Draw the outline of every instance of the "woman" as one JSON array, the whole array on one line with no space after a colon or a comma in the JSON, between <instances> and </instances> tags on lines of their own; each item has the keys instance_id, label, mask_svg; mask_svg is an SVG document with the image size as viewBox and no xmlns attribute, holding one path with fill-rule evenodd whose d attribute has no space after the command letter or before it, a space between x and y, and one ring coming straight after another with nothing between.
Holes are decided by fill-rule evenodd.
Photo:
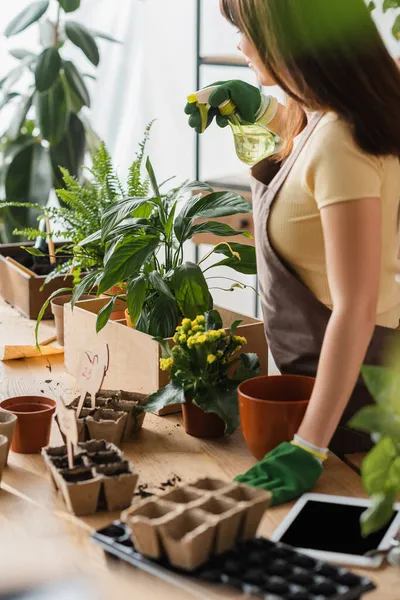
<instances>
[{"instance_id":1,"label":"woman","mask_svg":"<svg viewBox=\"0 0 400 600\"><path fill-rule=\"evenodd\" d=\"M400 342L400 293L395 278L398 269L399 241L398 230L400 187L400 73L385 47L363 0L221 0L222 13L241 31L240 47L262 86L277 84L287 93L289 101L286 109L258 95L256 88L242 82L224 82L211 96L210 101L219 126L226 124L216 108L229 97L244 118L262 122L285 140L284 146L278 155L254 166L252 184L260 290L266 332L272 353L281 372L316 376L316 383L306 414L297 435L291 444L283 443L237 480L272 490L274 503L290 500L311 488L321 474L328 446L340 454L368 450L370 439L346 427L350 417L371 399L359 376L362 364L382 364L384 351L393 338ZM198 128L198 117L193 106L187 106L191 125Z\"/></svg>"}]
</instances>

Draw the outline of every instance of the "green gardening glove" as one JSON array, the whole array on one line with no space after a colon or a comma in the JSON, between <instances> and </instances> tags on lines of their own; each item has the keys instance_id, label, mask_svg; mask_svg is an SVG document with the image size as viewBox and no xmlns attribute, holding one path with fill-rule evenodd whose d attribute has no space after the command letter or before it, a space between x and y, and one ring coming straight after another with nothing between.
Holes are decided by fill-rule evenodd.
<instances>
[{"instance_id":1,"label":"green gardening glove","mask_svg":"<svg viewBox=\"0 0 400 600\"><path fill-rule=\"evenodd\" d=\"M284 442L278 446L244 474L236 477L234 481L258 488L269 490L272 494L272 505L277 505L285 503L297 498L311 489L318 480L323 470L321 462L313 455L292 443Z\"/></svg>"},{"instance_id":2,"label":"green gardening glove","mask_svg":"<svg viewBox=\"0 0 400 600\"><path fill-rule=\"evenodd\" d=\"M238 112L244 121L251 123L255 123L259 115L258 114L262 104L262 95L258 88L242 81L238 80L230 80L232 81L218 82L205 87L219 86L216 90L211 93L209 100L210 108L208 114L208 120L206 128L210 125L215 117L218 125L223 128L227 126L228 122L227 118L220 114L218 107L226 101L231 100L236 107ZM190 115L189 124L198 133L202 132L200 112L198 106L194 103L187 103L185 109L185 113Z\"/></svg>"}]
</instances>

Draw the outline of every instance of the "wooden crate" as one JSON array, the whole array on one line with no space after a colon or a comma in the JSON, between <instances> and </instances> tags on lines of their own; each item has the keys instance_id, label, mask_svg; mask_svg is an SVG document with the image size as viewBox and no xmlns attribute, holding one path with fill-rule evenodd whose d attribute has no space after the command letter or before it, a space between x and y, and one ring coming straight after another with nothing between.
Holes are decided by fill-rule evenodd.
<instances>
[{"instance_id":1,"label":"wooden crate","mask_svg":"<svg viewBox=\"0 0 400 600\"><path fill-rule=\"evenodd\" d=\"M7 255L16 260L16 261L27 253L21 248L21 244L10 244L8 245L0 245L0 295L10 304L21 312L22 314L30 319L37 319L38 315L43 304L54 291L63 287L72 287L73 276L58 275L41 290L47 276L31 276L18 267L7 260ZM44 315L45 319L52 317L50 305ZM32 247L34 243L26 243L22 245L28 247Z\"/></svg>"},{"instance_id":2,"label":"wooden crate","mask_svg":"<svg viewBox=\"0 0 400 600\"><path fill-rule=\"evenodd\" d=\"M101 341L108 344L110 355L109 369L102 386L107 389L119 389L146 394L151 394L168 383L168 374L159 369L161 350L159 344L148 335L127 327L125 323L120 321L110 321L100 333L96 334L96 320L98 312L108 301L106 297L78 302L73 311L70 304L65 305L65 364L67 371L76 377L78 373L79 361L83 350L95 347ZM222 308L218 308L223 320L225 327L229 327L235 320L242 319L244 323L237 329L237 335L245 336L248 342L243 348L243 352L255 352L259 355L263 375L268 373L268 349L262 322L253 318L244 316ZM123 310L127 305L122 301L116 300L115 311ZM159 414L177 413L177 407L168 407Z\"/></svg>"}]
</instances>

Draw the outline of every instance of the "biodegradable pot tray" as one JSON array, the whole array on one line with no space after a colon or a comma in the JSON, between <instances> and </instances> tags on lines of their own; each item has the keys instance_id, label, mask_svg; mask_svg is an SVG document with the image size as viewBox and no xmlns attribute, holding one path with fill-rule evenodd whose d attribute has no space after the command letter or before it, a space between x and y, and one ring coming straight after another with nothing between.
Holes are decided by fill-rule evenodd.
<instances>
[{"instance_id":1,"label":"biodegradable pot tray","mask_svg":"<svg viewBox=\"0 0 400 600\"><path fill-rule=\"evenodd\" d=\"M42 291L41 289L46 279L46 275L36 275L31 276L21 268L6 259L9 256L20 264L25 265L29 268L32 268L34 258L21 248L21 245L25 247L33 247L33 243L0 245L0 294L6 301L19 310L22 314L30 319L37 319L41 308L44 303L54 291L63 287L72 287L73 280L73 276L58 275L47 284ZM52 318L50 305L44 314L44 318Z\"/></svg>"},{"instance_id":2,"label":"biodegradable pot tray","mask_svg":"<svg viewBox=\"0 0 400 600\"><path fill-rule=\"evenodd\" d=\"M133 542L141 553L152 558L161 559L165 553L170 563L176 567L188 571L192 571L208 560L212 553L219 554L229 549L240 539L247 538L250 531L256 530L266 509L270 502L271 496L269 492L248 488L239 484L233 484L214 479L202 478L187 486L182 486L150 500L146 500L126 510L122 515L122 519L131 529Z\"/></svg>"},{"instance_id":3,"label":"biodegradable pot tray","mask_svg":"<svg viewBox=\"0 0 400 600\"><path fill-rule=\"evenodd\" d=\"M161 357L161 349L158 343L153 340L151 336L126 326L125 322L110 321L100 333L96 335L96 321L98 313L108 303L108 298L78 302L73 311L71 305L65 305L65 363L67 371L76 377L79 369L79 358L84 350L99 346L99 342L107 343L110 351L110 365L104 380L105 385L110 388L122 388L131 392L138 392L145 395L153 393L168 383L168 373L161 371L159 367L159 361ZM238 319L244 322L237 328L237 335L245 336L248 342L243 348L243 352L255 352L259 355L262 375L268 373L268 351L263 322L222 308L218 308L226 328ZM173 405L162 410L157 414L168 414L181 411L181 405ZM126 308L126 302L117 300L113 309L118 312Z\"/></svg>"},{"instance_id":4,"label":"biodegradable pot tray","mask_svg":"<svg viewBox=\"0 0 400 600\"><path fill-rule=\"evenodd\" d=\"M131 503L138 479L138 475L134 473L132 464L124 459L123 455L115 445L104 440L92 440L85 443L79 443L79 451L74 455L74 468L68 468L67 450L66 446L44 448L42 454L49 472L54 489L61 494L69 512L78 516L90 515L100 510L113 511L126 509Z\"/></svg>"},{"instance_id":5,"label":"biodegradable pot tray","mask_svg":"<svg viewBox=\"0 0 400 600\"><path fill-rule=\"evenodd\" d=\"M131 440L143 425L145 414L139 408L147 402L147 396L120 390L100 390L96 395L96 409L91 409L91 397L87 393L78 423L78 440L82 442L92 439L102 439L117 444ZM79 396L69 405L76 409L79 403Z\"/></svg>"},{"instance_id":6,"label":"biodegradable pot tray","mask_svg":"<svg viewBox=\"0 0 400 600\"><path fill-rule=\"evenodd\" d=\"M194 572L188 573L173 566L165 557L157 561L146 558L140 553L138 547L130 540L131 530L127 525L116 520L113 524L96 532L93 536L93 540L102 547L107 555L124 561L136 568L140 568L172 583L190 585L191 580L197 584L203 581L209 584L229 586L234 588L248 597L253 596L267 600L357 600L376 587L369 579L352 573L344 568L305 556L289 546L260 537L238 542L228 552L214 557ZM203 588L205 597L209 588ZM218 595L218 587L214 592Z\"/></svg>"}]
</instances>

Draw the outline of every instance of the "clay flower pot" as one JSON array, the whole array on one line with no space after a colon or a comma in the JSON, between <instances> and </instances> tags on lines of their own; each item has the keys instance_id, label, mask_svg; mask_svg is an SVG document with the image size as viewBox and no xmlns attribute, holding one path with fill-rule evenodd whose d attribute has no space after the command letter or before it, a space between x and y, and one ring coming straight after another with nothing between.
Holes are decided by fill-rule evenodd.
<instances>
[{"instance_id":1,"label":"clay flower pot","mask_svg":"<svg viewBox=\"0 0 400 600\"><path fill-rule=\"evenodd\" d=\"M224 435L225 427L225 423L219 416L214 413L207 413L193 403L191 399L187 399L185 403L182 405L183 421L185 430L189 435L200 438L208 438L221 437Z\"/></svg>"},{"instance_id":2,"label":"clay flower pot","mask_svg":"<svg viewBox=\"0 0 400 600\"><path fill-rule=\"evenodd\" d=\"M315 380L309 377L284 375L280 376L259 377L248 380L239 385L238 391L241 426L248 449L260 461L264 456L282 442L291 440L301 424L313 390Z\"/></svg>"},{"instance_id":3,"label":"clay flower pot","mask_svg":"<svg viewBox=\"0 0 400 600\"><path fill-rule=\"evenodd\" d=\"M70 302L72 298L72 294L66 294L54 298L50 301L52 314L54 315L56 329L57 341L61 346L64 346L64 305ZM87 295L83 295L79 300L86 300L93 299L95 296Z\"/></svg>"},{"instance_id":4,"label":"clay flower pot","mask_svg":"<svg viewBox=\"0 0 400 600\"><path fill-rule=\"evenodd\" d=\"M0 403L0 407L9 411L17 416L17 421L14 434L11 445L11 450L18 453L30 454L39 453L43 447L47 446L49 442L52 422L52 417L56 409L56 402L48 398L36 396L22 396L6 399Z\"/></svg>"},{"instance_id":5,"label":"clay flower pot","mask_svg":"<svg viewBox=\"0 0 400 600\"><path fill-rule=\"evenodd\" d=\"M8 452L8 438L4 435L0 435L0 483L1 485L3 471L6 465Z\"/></svg>"},{"instance_id":6,"label":"clay flower pot","mask_svg":"<svg viewBox=\"0 0 400 600\"><path fill-rule=\"evenodd\" d=\"M17 421L17 416L10 412L5 410L0 410L0 434L6 437L8 442L7 445L6 457L5 464L7 464L9 450L10 448L13 436Z\"/></svg>"}]
</instances>

